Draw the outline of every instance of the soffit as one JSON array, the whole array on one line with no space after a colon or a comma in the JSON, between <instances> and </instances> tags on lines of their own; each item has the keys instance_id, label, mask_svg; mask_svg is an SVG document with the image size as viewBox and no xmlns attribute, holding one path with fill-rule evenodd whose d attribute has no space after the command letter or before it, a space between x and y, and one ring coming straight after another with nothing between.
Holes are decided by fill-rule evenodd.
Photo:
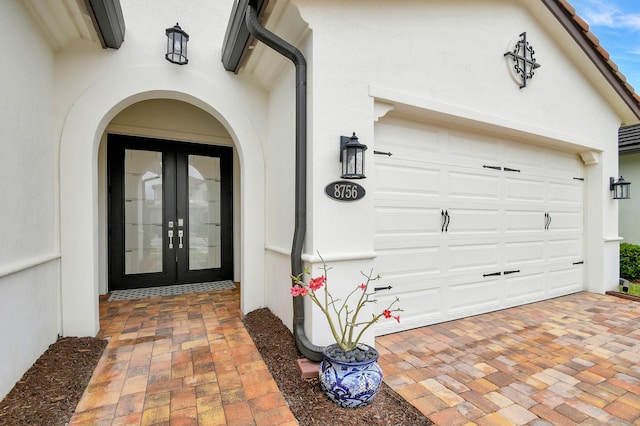
<instances>
[{"instance_id":1,"label":"soffit","mask_svg":"<svg viewBox=\"0 0 640 426\"><path fill-rule=\"evenodd\" d=\"M54 49L58 50L71 43L77 41L89 41L100 45L100 39L92 20L90 13L88 12L83 0L21 0Z\"/></svg>"}]
</instances>

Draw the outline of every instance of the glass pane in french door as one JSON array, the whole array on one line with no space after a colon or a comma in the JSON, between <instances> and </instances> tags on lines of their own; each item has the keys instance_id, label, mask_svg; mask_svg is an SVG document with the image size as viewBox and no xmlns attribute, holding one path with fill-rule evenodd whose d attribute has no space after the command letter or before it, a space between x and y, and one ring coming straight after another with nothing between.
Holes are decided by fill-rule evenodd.
<instances>
[{"instance_id":1,"label":"glass pane in french door","mask_svg":"<svg viewBox=\"0 0 640 426\"><path fill-rule=\"evenodd\" d=\"M124 166L124 205L125 275L159 272L163 272L163 226L163 202L162 153L154 151L133 150L127 149L125 153Z\"/></svg>"},{"instance_id":2,"label":"glass pane in french door","mask_svg":"<svg viewBox=\"0 0 640 426\"><path fill-rule=\"evenodd\" d=\"M188 155L188 176L189 246L189 270L199 270L221 267L221 225L220 218L221 214L220 165L220 158L196 155Z\"/></svg>"}]
</instances>

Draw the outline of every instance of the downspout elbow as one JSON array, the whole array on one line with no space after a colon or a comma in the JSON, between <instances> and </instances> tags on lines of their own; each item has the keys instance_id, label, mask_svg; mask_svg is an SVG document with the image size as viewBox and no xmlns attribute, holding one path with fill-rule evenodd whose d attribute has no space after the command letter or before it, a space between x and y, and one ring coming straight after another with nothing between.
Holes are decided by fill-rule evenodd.
<instances>
[{"instance_id":1,"label":"downspout elbow","mask_svg":"<svg viewBox=\"0 0 640 426\"><path fill-rule=\"evenodd\" d=\"M307 103L306 82L307 70L305 57L300 50L268 30L260 24L254 4L250 0L245 15L245 23L250 33L258 40L293 62L296 70L296 151L295 174L295 225L291 256L291 275L297 276L303 273L302 253L306 230L306 166L307 128ZM304 356L313 361L322 361L322 351L323 347L312 344L306 335L304 327L305 312L304 307L304 300L300 297L295 297L293 301L293 332L297 347Z\"/></svg>"}]
</instances>

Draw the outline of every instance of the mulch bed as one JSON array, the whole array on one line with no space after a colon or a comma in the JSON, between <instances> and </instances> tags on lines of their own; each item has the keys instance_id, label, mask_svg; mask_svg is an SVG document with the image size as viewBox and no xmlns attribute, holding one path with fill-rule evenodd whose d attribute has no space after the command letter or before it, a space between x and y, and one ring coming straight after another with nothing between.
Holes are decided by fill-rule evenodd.
<instances>
[{"instance_id":1,"label":"mulch bed","mask_svg":"<svg viewBox=\"0 0 640 426\"><path fill-rule=\"evenodd\" d=\"M250 312L243 318L243 322L269 369L292 412L301 426L312 425L402 425L413 426L430 425L434 424L414 407L383 383L373 402L367 406L354 409L342 408L327 398L324 394L317 379L302 379L297 369L296 360L302 357L296 348L293 336L284 324L267 307Z\"/></svg>"},{"instance_id":2,"label":"mulch bed","mask_svg":"<svg viewBox=\"0 0 640 426\"><path fill-rule=\"evenodd\" d=\"M0 403L0 425L47 425L58 426L66 424L71 418L80 399L90 379L91 375L107 344L105 340L88 337L79 338L67 337L58 340L48 348L22 377Z\"/></svg>"}]
</instances>

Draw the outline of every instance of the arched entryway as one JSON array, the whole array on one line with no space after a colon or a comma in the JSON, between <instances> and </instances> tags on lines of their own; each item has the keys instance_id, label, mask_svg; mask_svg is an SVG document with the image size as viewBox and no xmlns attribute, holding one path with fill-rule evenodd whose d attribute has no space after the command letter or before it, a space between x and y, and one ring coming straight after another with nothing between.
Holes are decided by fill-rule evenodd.
<instances>
[{"instance_id":1,"label":"arched entryway","mask_svg":"<svg viewBox=\"0 0 640 426\"><path fill-rule=\"evenodd\" d=\"M136 103L121 111L108 125L99 148L99 205L100 219L100 292L138 288L228 280L239 281L239 251L233 249L240 247L238 222L240 209L238 200L240 175L240 168L233 140L223 125L208 113L188 103L169 99L153 99Z\"/></svg>"},{"instance_id":2,"label":"arched entryway","mask_svg":"<svg viewBox=\"0 0 640 426\"><path fill-rule=\"evenodd\" d=\"M236 233L238 242L236 278L242 281L241 308L245 313L264 304L263 278L264 272L264 197L262 187L264 179L264 160L258 134L244 108L230 92L230 88L221 87L197 75L192 75L176 80L169 70L153 67L125 70L110 75L92 86L80 96L68 113L61 136L60 162L61 220L61 297L63 334L68 335L94 335L98 330L98 295L106 291L105 285L100 286L101 276L101 218L103 214L100 187L100 163L101 143L108 131L114 130L114 118L130 107L141 102L178 101L209 115L224 128L237 153L238 173L238 229ZM174 135L174 139L181 139L175 129L146 129L163 137ZM122 133L137 133L130 130Z\"/></svg>"}]
</instances>

